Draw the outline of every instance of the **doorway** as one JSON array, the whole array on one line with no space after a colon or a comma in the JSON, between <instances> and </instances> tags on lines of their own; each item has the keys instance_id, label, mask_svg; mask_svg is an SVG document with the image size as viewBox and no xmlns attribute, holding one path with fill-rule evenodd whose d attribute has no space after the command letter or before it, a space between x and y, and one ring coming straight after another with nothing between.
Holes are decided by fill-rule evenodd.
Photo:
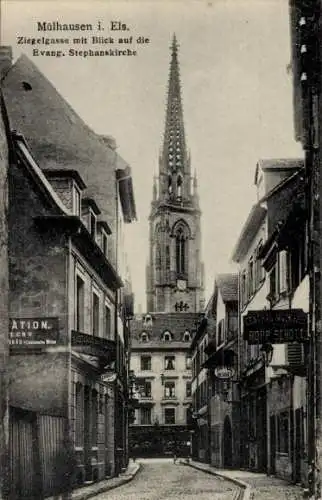
<instances>
[{"instance_id":1,"label":"doorway","mask_svg":"<svg viewBox=\"0 0 322 500\"><path fill-rule=\"evenodd\" d=\"M224 422L223 444L223 466L227 468L233 467L232 466L232 428L230 420L231 419L227 416L226 415Z\"/></svg>"}]
</instances>

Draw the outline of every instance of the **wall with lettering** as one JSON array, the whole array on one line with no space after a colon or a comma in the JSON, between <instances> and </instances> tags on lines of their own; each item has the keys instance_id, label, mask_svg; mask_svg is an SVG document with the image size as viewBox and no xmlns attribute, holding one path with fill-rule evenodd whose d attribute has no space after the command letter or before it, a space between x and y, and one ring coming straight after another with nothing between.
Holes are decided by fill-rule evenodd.
<instances>
[{"instance_id":1,"label":"wall with lettering","mask_svg":"<svg viewBox=\"0 0 322 500\"><path fill-rule=\"evenodd\" d=\"M68 344L67 273L67 237L62 232L53 230L41 231L35 221L37 216L54 215L58 211L23 165L13 165L10 171L9 210L9 253L10 287L9 314L11 319L10 340L12 342L10 360L10 403L14 406L18 406L45 413L64 415L67 405L67 395L66 386L68 362L68 354L66 349ZM32 334L33 338L43 340L46 336L46 329L38 335L32 323L30 328L18 321L29 318L36 322L50 318L56 318L57 337L52 330L47 332L50 340L57 338L57 342L36 346L34 351L28 351L25 344L20 351L16 350L23 335Z\"/></svg>"}]
</instances>

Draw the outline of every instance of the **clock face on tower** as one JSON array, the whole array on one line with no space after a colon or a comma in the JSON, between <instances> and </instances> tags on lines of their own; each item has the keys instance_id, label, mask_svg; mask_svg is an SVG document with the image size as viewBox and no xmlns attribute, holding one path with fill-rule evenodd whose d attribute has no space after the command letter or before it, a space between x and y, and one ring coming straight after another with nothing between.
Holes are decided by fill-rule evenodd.
<instances>
[{"instance_id":1,"label":"clock face on tower","mask_svg":"<svg viewBox=\"0 0 322 500\"><path fill-rule=\"evenodd\" d=\"M187 285L186 280L180 279L178 279L177 282L177 286L178 290L183 291L185 290Z\"/></svg>"}]
</instances>

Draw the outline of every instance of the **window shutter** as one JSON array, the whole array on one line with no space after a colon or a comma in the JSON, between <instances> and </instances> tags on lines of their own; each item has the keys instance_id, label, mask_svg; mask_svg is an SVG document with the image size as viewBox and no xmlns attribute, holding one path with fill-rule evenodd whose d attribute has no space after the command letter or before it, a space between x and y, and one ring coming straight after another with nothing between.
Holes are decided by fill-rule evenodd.
<instances>
[{"instance_id":1,"label":"window shutter","mask_svg":"<svg viewBox=\"0 0 322 500\"><path fill-rule=\"evenodd\" d=\"M297 368L301 367L304 363L304 355L303 348L302 344L298 343L290 343L288 344L287 345L287 358L288 366L292 367L293 368Z\"/></svg>"},{"instance_id":2,"label":"window shutter","mask_svg":"<svg viewBox=\"0 0 322 500\"><path fill-rule=\"evenodd\" d=\"M287 263L287 252L283 249L279 254L279 293L283 293L288 291L288 284Z\"/></svg>"}]
</instances>

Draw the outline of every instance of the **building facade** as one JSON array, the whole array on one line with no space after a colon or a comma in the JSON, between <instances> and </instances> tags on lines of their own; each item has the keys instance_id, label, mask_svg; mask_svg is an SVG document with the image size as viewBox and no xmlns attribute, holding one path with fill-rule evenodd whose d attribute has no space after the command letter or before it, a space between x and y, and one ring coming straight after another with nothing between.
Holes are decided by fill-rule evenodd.
<instances>
[{"instance_id":1,"label":"building facade","mask_svg":"<svg viewBox=\"0 0 322 500\"><path fill-rule=\"evenodd\" d=\"M124 290L120 240L123 220L128 223L136 218L132 182L128 166L116 152L114 143L110 138L98 136L86 126L50 83L26 57L22 56L13 66L9 56L2 83L16 155L9 168L9 336L10 348L9 371L10 433L10 498L42 498L83 483L97 481L120 472L126 466L128 458L127 447L128 310L129 301Z\"/></svg>"},{"instance_id":2,"label":"building facade","mask_svg":"<svg viewBox=\"0 0 322 500\"><path fill-rule=\"evenodd\" d=\"M159 162L158 178L154 180L152 205L149 220L150 237L149 241L150 247L149 262L147 268L147 313L133 323L131 354L131 368L139 382L140 389L140 407L136 412L137 418L132 427L132 447L145 442L143 454L172 453L175 448L186 447L190 437L187 423L191 399L191 371L189 347L199 320L199 312L203 306L203 266L201 260L200 212L196 176L191 176L191 162L186 143L180 85L178 55L178 45L175 36L172 43L164 137ZM155 443L152 436L158 436Z\"/></svg>"},{"instance_id":3,"label":"building facade","mask_svg":"<svg viewBox=\"0 0 322 500\"><path fill-rule=\"evenodd\" d=\"M221 274L216 276L215 282L214 293L212 298L215 320L209 332L210 341L206 349L207 359L204 366L208 369L209 391L209 403L210 445L210 461L213 466L227 468L231 467L238 468L240 464L240 415L236 387L238 377L238 274Z\"/></svg>"},{"instance_id":4,"label":"building facade","mask_svg":"<svg viewBox=\"0 0 322 500\"><path fill-rule=\"evenodd\" d=\"M233 254L233 260L239 264L239 306L240 316L239 385L241 466L253 470L271 473L290 480L305 482L307 468L305 464L307 453L306 409L306 370L304 366L304 348L303 339L298 342L290 337L291 342L270 335L277 329L276 317L283 316L289 318L293 314L304 318L303 335L307 335L307 317L309 298L305 263L306 245L303 197L303 160L269 160L259 162L256 169L255 182L260 200L253 207L241 233ZM267 317L267 337L248 337L248 320L256 321L256 317Z\"/></svg>"}]
</instances>

